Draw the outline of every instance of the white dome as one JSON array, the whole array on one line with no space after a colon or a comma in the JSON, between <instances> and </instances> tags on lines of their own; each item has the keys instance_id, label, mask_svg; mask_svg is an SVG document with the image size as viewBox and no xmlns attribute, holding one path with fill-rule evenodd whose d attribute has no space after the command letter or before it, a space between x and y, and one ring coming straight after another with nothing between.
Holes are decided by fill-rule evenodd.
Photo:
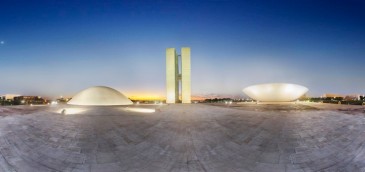
<instances>
[{"instance_id":1,"label":"white dome","mask_svg":"<svg viewBox=\"0 0 365 172\"><path fill-rule=\"evenodd\" d=\"M118 91L109 87L101 86L94 86L96 87L91 87L84 90L75 95L67 104L76 105L94 105L99 106L118 105L129 105L134 103L130 100L128 98Z\"/></svg>"},{"instance_id":2,"label":"white dome","mask_svg":"<svg viewBox=\"0 0 365 172\"><path fill-rule=\"evenodd\" d=\"M299 98L305 94L308 90L306 87L294 84L280 83L271 83L269 84L263 84L250 86L243 89L243 92L248 96L253 99L258 101L269 102L284 102L293 101Z\"/></svg>"}]
</instances>

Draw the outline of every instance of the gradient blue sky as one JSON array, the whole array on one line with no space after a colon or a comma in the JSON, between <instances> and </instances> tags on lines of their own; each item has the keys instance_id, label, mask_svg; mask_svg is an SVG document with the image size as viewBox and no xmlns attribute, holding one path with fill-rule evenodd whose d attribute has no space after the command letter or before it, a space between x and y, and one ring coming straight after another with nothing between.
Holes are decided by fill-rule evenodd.
<instances>
[{"instance_id":1,"label":"gradient blue sky","mask_svg":"<svg viewBox=\"0 0 365 172\"><path fill-rule=\"evenodd\" d=\"M254 84L272 82L286 82L304 85L310 89L309 95L318 96L324 93L365 93L365 1L357 0L336 1L304 0L243 1L216 0L212 1L57 1L18 1L0 1L0 40L5 42L0 45L0 63L1 69L0 94L13 93L48 96L70 96L85 88L96 85L104 85L114 87L129 96L140 94L165 96L165 48L188 46L192 49L192 95L232 95L243 96L242 88Z\"/></svg>"}]
</instances>

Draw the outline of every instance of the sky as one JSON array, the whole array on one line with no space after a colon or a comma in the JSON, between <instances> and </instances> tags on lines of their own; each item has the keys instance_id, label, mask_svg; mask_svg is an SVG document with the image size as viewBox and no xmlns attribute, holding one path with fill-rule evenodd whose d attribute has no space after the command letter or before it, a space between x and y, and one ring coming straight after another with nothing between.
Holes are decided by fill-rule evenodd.
<instances>
[{"instance_id":1,"label":"sky","mask_svg":"<svg viewBox=\"0 0 365 172\"><path fill-rule=\"evenodd\" d=\"M242 89L253 84L280 82L300 84L309 88L308 96L319 96L325 93L352 94L356 93L365 94L365 1L359 0L338 1L334 0L298 0L238 1L222 0L200 1L151 1L76 1L40 0L34 1L2 0L0 7L0 94L12 93L26 95L36 95L52 97L71 96L79 91L92 86L101 85L109 86L118 90L129 96L165 96L165 48L176 47L179 53L181 47L191 47L192 87L192 96L244 96Z\"/></svg>"}]
</instances>

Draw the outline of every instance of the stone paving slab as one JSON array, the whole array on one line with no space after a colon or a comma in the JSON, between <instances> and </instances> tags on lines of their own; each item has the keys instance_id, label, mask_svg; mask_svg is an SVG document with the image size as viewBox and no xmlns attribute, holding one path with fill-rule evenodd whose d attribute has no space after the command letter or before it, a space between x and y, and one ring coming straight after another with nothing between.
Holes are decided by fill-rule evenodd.
<instances>
[{"instance_id":1,"label":"stone paving slab","mask_svg":"<svg viewBox=\"0 0 365 172\"><path fill-rule=\"evenodd\" d=\"M86 107L70 106L53 107L47 106L34 108L25 106L12 108L8 107L1 111L0 120L0 172L18 171L22 172L35 171L39 172L50 171L92 172L97 171L146 171L150 172L157 171L220 171L259 172L268 171L272 172L279 171L295 172L318 171L365 171L365 115L361 109L357 108L352 113L350 107L345 106L346 113L333 106L328 109L319 105L314 106L297 104L279 105L208 105L197 104L187 105L175 105L153 106L159 110L154 113L139 113L124 110L124 107ZM66 115L55 113L61 108L71 108L83 109L80 114Z\"/></svg>"}]
</instances>

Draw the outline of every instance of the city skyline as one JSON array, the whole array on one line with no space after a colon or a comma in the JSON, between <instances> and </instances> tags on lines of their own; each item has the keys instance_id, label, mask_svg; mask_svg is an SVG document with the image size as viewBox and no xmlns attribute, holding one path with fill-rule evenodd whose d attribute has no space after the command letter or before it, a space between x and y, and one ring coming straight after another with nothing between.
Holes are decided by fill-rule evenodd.
<instances>
[{"instance_id":1,"label":"city skyline","mask_svg":"<svg viewBox=\"0 0 365 172\"><path fill-rule=\"evenodd\" d=\"M112 87L124 93L129 97L165 97L165 48L187 46L192 48L191 70L192 74L192 96L226 95L244 96L242 89L250 85L265 83L295 83L309 88L308 96L319 96L326 93L351 94L364 94L365 82L363 75L365 47L365 1L351 1L273 1L261 2L215 1L183 1L173 2L151 1L120 2L116 1L100 2L95 1L86 3L67 1L50 1L32 2L28 1L4 2L0 8L0 58L3 70L0 87L0 95L9 93L55 97L63 96L70 97L87 87L103 85Z\"/></svg>"}]
</instances>

